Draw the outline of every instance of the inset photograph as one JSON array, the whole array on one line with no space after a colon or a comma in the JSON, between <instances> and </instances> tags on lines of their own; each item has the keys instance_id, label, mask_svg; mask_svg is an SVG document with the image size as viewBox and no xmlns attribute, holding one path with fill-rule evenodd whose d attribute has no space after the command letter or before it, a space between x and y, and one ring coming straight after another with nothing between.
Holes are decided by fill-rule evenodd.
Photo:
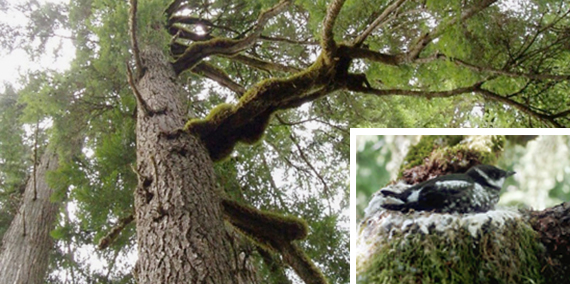
<instances>
[{"instance_id":1,"label":"inset photograph","mask_svg":"<svg viewBox=\"0 0 570 284\"><path fill-rule=\"evenodd\" d=\"M352 255L356 265L356 283L567 283L570 278L570 163L570 136L540 135L356 135L356 169L351 173L355 174L357 225Z\"/></svg>"}]
</instances>

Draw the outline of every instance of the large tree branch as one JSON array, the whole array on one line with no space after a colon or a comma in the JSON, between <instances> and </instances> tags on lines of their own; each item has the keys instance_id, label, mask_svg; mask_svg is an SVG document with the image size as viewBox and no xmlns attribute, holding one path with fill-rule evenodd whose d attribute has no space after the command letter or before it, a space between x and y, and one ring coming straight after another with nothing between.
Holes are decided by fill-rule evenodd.
<instances>
[{"instance_id":1,"label":"large tree branch","mask_svg":"<svg viewBox=\"0 0 570 284\"><path fill-rule=\"evenodd\" d=\"M249 35L241 39L215 38L201 42L195 42L188 47L184 52L173 64L173 66L177 74L178 74L185 70L191 69L202 60L207 57L213 55L234 55L252 46L259 37L267 21L281 12L291 3L291 0L283 0L273 7L261 13L253 30Z\"/></svg>"},{"instance_id":2,"label":"large tree branch","mask_svg":"<svg viewBox=\"0 0 570 284\"><path fill-rule=\"evenodd\" d=\"M265 80L256 85L244 94L236 105L224 104L219 105L204 119L195 119L188 122L185 129L200 136L210 152L211 158L215 161L222 159L230 154L237 142L254 143L261 138L273 113L278 110L296 107L308 101L313 100L334 90L343 87L332 80L336 66L324 65L321 57L314 64L305 70L286 78L273 78Z\"/></svg>"},{"instance_id":3,"label":"large tree branch","mask_svg":"<svg viewBox=\"0 0 570 284\"><path fill-rule=\"evenodd\" d=\"M535 111L528 106L524 104L520 103L505 96L502 96L491 91L484 89L479 86L476 91L477 92L490 99L509 105L530 116L538 120L547 125L558 127L562 127L555 119L552 115L543 114Z\"/></svg>"},{"instance_id":4,"label":"large tree branch","mask_svg":"<svg viewBox=\"0 0 570 284\"><path fill-rule=\"evenodd\" d=\"M270 62L266 61L250 56L243 54L238 54L234 56L226 56L230 59L264 71L277 71L282 72L295 73L300 71L300 69L293 67L281 64L274 62Z\"/></svg>"},{"instance_id":5,"label":"large tree branch","mask_svg":"<svg viewBox=\"0 0 570 284\"><path fill-rule=\"evenodd\" d=\"M130 32L129 32L131 39L131 43L133 52L133 56L135 60L136 74L136 80L140 79L144 72L144 67L140 55L136 33L137 31L137 22L136 18L137 10L137 0L130 0L130 6L131 4L129 15L129 28Z\"/></svg>"},{"instance_id":6,"label":"large tree branch","mask_svg":"<svg viewBox=\"0 0 570 284\"><path fill-rule=\"evenodd\" d=\"M254 143L260 140L274 111L297 107L307 102L315 100L336 90L348 88L371 88L364 74L348 74L350 59L346 54L346 46L340 45L338 52L338 60L333 60L331 65L326 64L322 53L314 64L300 72L286 78L273 78L262 81L253 87L242 96L236 105L226 104L221 104L214 108L205 119L192 119L186 125L184 130L199 136L204 143L214 161L218 161L228 156L237 142Z\"/></svg>"},{"instance_id":7,"label":"large tree branch","mask_svg":"<svg viewBox=\"0 0 570 284\"><path fill-rule=\"evenodd\" d=\"M459 66L462 66L474 71L481 72L487 72L496 75L501 75L511 77L521 77L530 79L535 80L545 80L549 79L554 80L570 80L570 75L541 74L537 74L520 72L506 70L502 70L490 67L476 65L454 57L449 57L442 53L438 53L432 56L416 60L417 63L426 63L435 60L449 60Z\"/></svg>"},{"instance_id":8,"label":"large tree branch","mask_svg":"<svg viewBox=\"0 0 570 284\"><path fill-rule=\"evenodd\" d=\"M351 91L382 96L396 95L403 96L423 97L430 98L440 98L456 96L462 94L467 93L471 93L477 91L479 87L485 82L481 81L467 87L459 88L454 89L445 91L429 91L417 90L395 89L377 89L357 84L349 84L347 89Z\"/></svg>"},{"instance_id":9,"label":"large tree branch","mask_svg":"<svg viewBox=\"0 0 570 284\"><path fill-rule=\"evenodd\" d=\"M319 270L305 253L294 241L306 238L308 231L307 223L304 220L293 217L284 216L272 212L262 211L252 207L229 199L223 198L221 202L225 217L229 220L230 223L242 233L249 237L257 244L273 251L278 252L282 255L283 259L297 274L305 283L316 284L326 284L327 282L325 278Z\"/></svg>"},{"instance_id":10,"label":"large tree branch","mask_svg":"<svg viewBox=\"0 0 570 284\"><path fill-rule=\"evenodd\" d=\"M395 0L392 4L388 5L380 15L376 18L374 22L367 27L365 31L361 33L358 37L353 40L353 46L359 47L371 33L375 30L380 26L388 21L389 17L393 18L397 14L397 10L408 0Z\"/></svg>"},{"instance_id":11,"label":"large tree branch","mask_svg":"<svg viewBox=\"0 0 570 284\"><path fill-rule=\"evenodd\" d=\"M206 62L201 62L193 68L192 72L199 74L214 81L238 94L240 97L246 91L244 87L234 81L222 70Z\"/></svg>"},{"instance_id":12,"label":"large tree branch","mask_svg":"<svg viewBox=\"0 0 570 284\"><path fill-rule=\"evenodd\" d=\"M341 9L344 4L345 0L334 0L328 7L327 12L325 18L323 22L323 27L321 35L321 46L323 50L322 53L326 64L330 64L332 61L337 48L336 43L334 40L334 34L333 30L336 19Z\"/></svg>"}]
</instances>

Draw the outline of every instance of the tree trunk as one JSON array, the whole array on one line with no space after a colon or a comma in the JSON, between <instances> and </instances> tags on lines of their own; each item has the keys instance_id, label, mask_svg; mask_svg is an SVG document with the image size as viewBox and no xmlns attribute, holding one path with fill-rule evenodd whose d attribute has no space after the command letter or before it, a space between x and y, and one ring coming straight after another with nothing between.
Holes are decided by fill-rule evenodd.
<instances>
[{"instance_id":1,"label":"tree trunk","mask_svg":"<svg viewBox=\"0 0 570 284\"><path fill-rule=\"evenodd\" d=\"M176 76L170 64L159 50L148 50L141 53L145 70L144 74L136 86L142 100L138 106L137 137L137 169L139 176L139 183L135 195L138 247L139 258L135 272L138 283L255 283L255 275L245 252L239 250L238 242L234 235L225 225L220 204L220 192L216 185L213 164L206 149L197 137L179 131L187 121L186 108L181 99L182 88L176 84Z\"/></svg>"},{"instance_id":2,"label":"tree trunk","mask_svg":"<svg viewBox=\"0 0 570 284\"><path fill-rule=\"evenodd\" d=\"M59 208L59 204L50 202L52 191L48 186L45 179L46 172L58 169L58 160L56 154L48 149L41 159L41 163L37 166L36 175L28 180L24 194L23 201L18 213L11 224L3 239L0 255L0 283L12 284L19 283L33 284L38 283L45 283L45 279L49 261L49 254L53 244L49 233L53 229Z\"/></svg>"}]
</instances>

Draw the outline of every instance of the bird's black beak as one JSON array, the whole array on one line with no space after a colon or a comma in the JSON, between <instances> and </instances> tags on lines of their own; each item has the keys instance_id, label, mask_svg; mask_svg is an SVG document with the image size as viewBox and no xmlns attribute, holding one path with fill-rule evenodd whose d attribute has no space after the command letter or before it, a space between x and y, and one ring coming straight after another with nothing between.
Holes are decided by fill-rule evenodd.
<instances>
[{"instance_id":1,"label":"bird's black beak","mask_svg":"<svg viewBox=\"0 0 570 284\"><path fill-rule=\"evenodd\" d=\"M508 171L506 175L506 177L512 176L513 175L517 173L514 171Z\"/></svg>"}]
</instances>

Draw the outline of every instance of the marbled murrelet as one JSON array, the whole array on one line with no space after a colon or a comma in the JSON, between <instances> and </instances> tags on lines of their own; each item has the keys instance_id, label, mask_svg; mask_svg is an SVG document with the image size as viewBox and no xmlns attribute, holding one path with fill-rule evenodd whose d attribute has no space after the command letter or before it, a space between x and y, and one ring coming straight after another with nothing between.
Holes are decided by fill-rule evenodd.
<instances>
[{"instance_id":1,"label":"marbled murrelet","mask_svg":"<svg viewBox=\"0 0 570 284\"><path fill-rule=\"evenodd\" d=\"M384 189L379 192L387 199L381 206L386 209L406 212L410 210L423 211L429 211L445 213L458 213L485 212L492 209L499 199L499 193L506 178L514 174L516 172L507 171L488 165L478 165L471 168L464 174L452 174L438 177L410 187L401 192L396 192Z\"/></svg>"}]
</instances>

